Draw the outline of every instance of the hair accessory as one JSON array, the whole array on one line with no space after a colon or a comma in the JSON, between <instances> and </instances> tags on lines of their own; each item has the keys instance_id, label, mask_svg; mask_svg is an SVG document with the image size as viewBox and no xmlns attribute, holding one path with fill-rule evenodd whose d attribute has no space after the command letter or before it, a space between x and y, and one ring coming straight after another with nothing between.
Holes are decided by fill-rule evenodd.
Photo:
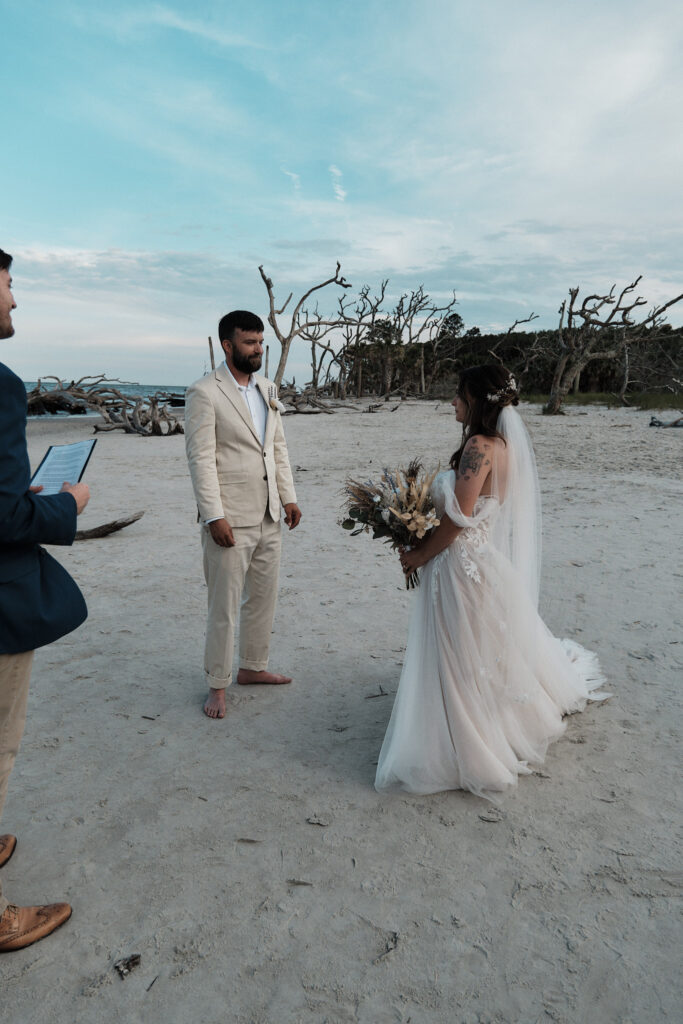
<instances>
[{"instance_id":1,"label":"hair accessory","mask_svg":"<svg viewBox=\"0 0 683 1024\"><path fill-rule=\"evenodd\" d=\"M488 393L486 396L487 401L494 403L499 403L506 399L512 399L517 393L518 389L516 381L513 375L510 374L506 383L500 390L494 393Z\"/></svg>"}]
</instances>

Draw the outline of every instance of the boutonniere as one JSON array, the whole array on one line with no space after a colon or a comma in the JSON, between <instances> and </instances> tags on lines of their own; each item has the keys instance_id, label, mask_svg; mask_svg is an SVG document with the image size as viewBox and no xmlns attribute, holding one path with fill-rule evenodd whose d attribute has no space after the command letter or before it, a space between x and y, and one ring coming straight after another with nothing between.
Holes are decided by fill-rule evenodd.
<instances>
[{"instance_id":1,"label":"boutonniere","mask_svg":"<svg viewBox=\"0 0 683 1024\"><path fill-rule=\"evenodd\" d=\"M270 384L268 393L269 395L269 406L274 411L282 413L286 411L283 404L277 397L277 390L275 384Z\"/></svg>"}]
</instances>

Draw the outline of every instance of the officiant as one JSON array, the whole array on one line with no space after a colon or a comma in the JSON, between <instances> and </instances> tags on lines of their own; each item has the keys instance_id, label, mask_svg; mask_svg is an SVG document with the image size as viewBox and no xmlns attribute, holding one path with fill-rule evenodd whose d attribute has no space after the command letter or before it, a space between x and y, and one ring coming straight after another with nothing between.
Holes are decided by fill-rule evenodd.
<instances>
[{"instance_id":1,"label":"officiant","mask_svg":"<svg viewBox=\"0 0 683 1024\"><path fill-rule=\"evenodd\" d=\"M90 496L87 484L64 484L60 493L40 496L41 487L30 487L30 468L26 439L27 398L23 381L6 366L0 362L0 593L0 817L10 776L24 729L30 676L35 648L51 643L79 626L87 616L86 604L77 585L63 567L39 545L44 544L71 545L75 537L77 517L87 505ZM40 906L19 906L9 903L0 886L0 953L21 949L47 936L71 916L71 906L64 902ZM11 288L11 256L0 249L0 340L13 337L12 312L16 307ZM0 835L0 868L13 856L18 841L13 834Z\"/></svg>"}]
</instances>

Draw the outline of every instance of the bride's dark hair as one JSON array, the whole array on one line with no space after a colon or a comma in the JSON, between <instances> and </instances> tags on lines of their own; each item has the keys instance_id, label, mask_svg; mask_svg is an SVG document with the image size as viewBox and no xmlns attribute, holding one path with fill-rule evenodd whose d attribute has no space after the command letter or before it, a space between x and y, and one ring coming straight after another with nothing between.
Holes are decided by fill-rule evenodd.
<instances>
[{"instance_id":1,"label":"bride's dark hair","mask_svg":"<svg viewBox=\"0 0 683 1024\"><path fill-rule=\"evenodd\" d=\"M516 382L512 374L498 363L465 368L460 375L457 394L468 405L468 414L463 426L463 433L461 445L451 458L450 463L452 469L457 470L465 446L470 437L476 434L505 440L496 427L500 410L509 405L518 405L518 390Z\"/></svg>"}]
</instances>

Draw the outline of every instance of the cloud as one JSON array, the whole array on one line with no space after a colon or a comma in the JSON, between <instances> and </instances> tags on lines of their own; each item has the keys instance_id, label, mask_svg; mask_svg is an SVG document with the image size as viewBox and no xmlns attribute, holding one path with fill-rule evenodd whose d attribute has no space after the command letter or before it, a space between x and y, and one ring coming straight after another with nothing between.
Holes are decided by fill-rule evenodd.
<instances>
[{"instance_id":1,"label":"cloud","mask_svg":"<svg viewBox=\"0 0 683 1024\"><path fill-rule=\"evenodd\" d=\"M308 254L313 253L320 255L337 257L341 252L346 250L346 244L337 238L308 238L304 239L276 239L271 242L273 248Z\"/></svg>"},{"instance_id":2,"label":"cloud","mask_svg":"<svg viewBox=\"0 0 683 1024\"><path fill-rule=\"evenodd\" d=\"M99 28L123 38L138 35L146 29L153 28L170 29L211 43L223 48L234 49L263 50L268 48L261 40L257 41L241 34L232 32L219 25L195 18L186 17L162 4L151 4L117 11L116 14L93 10L90 6L83 11L75 10L71 12L72 19L82 28L92 27Z\"/></svg>"},{"instance_id":3,"label":"cloud","mask_svg":"<svg viewBox=\"0 0 683 1024\"><path fill-rule=\"evenodd\" d=\"M367 20L340 19L330 35L328 18L270 0L232 12L229 5L184 0L101 6L70 0L50 14L50 51L62 53L58 71L17 37L12 76L22 87L21 113L9 109L8 137L42 139L54 158L43 168L27 145L9 147L5 177L14 207L4 222L16 255L23 240L22 323L28 324L34 309L59 309L60 342L97 335L96 345L154 346L161 337L179 354L188 336L209 334L218 314L233 305L263 310L265 295L256 267L263 262L281 300L331 275L337 258L354 288L389 278L392 295L423 283L432 295L456 288L466 323L502 327L533 308L549 326L570 284L594 290L628 282L643 272L642 292L656 302L681 292L680 253L683 249L680 193L683 135L675 130L683 73L679 58L681 13L669 4L641 8L632 0L578 0L572 5L539 5L538 0L470 6L437 0L430 5L373 5ZM80 241L82 248L27 244L34 237L51 243ZM338 289L329 288L319 300L333 307ZM28 27L30 5L14 5ZM81 10L76 30L70 12Z\"/></svg>"},{"instance_id":4,"label":"cloud","mask_svg":"<svg viewBox=\"0 0 683 1024\"><path fill-rule=\"evenodd\" d=\"M342 186L341 182L343 177L342 171L334 165L330 165L329 170L332 176L332 180L333 190L337 201L344 203L347 196L347 192Z\"/></svg>"},{"instance_id":5,"label":"cloud","mask_svg":"<svg viewBox=\"0 0 683 1024\"><path fill-rule=\"evenodd\" d=\"M301 187L301 179L299 174L291 172L284 168L282 168L283 173L291 180L293 187L295 191L300 191Z\"/></svg>"},{"instance_id":6,"label":"cloud","mask_svg":"<svg viewBox=\"0 0 683 1024\"><path fill-rule=\"evenodd\" d=\"M7 351L7 359L27 381L49 372L71 377L93 372L154 383L188 383L199 376L208 354L207 335L214 334L219 317L231 307L264 309L266 295L256 269L207 252L95 250L39 245L15 247L14 275L17 304L15 345Z\"/></svg>"},{"instance_id":7,"label":"cloud","mask_svg":"<svg viewBox=\"0 0 683 1024\"><path fill-rule=\"evenodd\" d=\"M262 42L257 42L244 36L227 31L219 27L194 19L187 18L168 8L161 5L156 5L147 13L149 23L171 28L209 41L222 47L233 48L246 48L261 49L265 48ZM145 14L140 15L144 18Z\"/></svg>"},{"instance_id":8,"label":"cloud","mask_svg":"<svg viewBox=\"0 0 683 1024\"><path fill-rule=\"evenodd\" d=\"M233 297L235 307L239 304L239 296L245 292L261 301L264 293L256 263L249 265L243 257L215 253L209 250L133 250L113 248L104 250L36 244L14 248L17 290L22 297L22 307L29 309L30 303L63 296L75 304L81 302L109 309L113 318L122 310L137 310L158 317L160 323L170 318L186 321L200 320L208 304L212 323L221 308ZM226 300L226 282L229 296Z\"/></svg>"}]
</instances>

